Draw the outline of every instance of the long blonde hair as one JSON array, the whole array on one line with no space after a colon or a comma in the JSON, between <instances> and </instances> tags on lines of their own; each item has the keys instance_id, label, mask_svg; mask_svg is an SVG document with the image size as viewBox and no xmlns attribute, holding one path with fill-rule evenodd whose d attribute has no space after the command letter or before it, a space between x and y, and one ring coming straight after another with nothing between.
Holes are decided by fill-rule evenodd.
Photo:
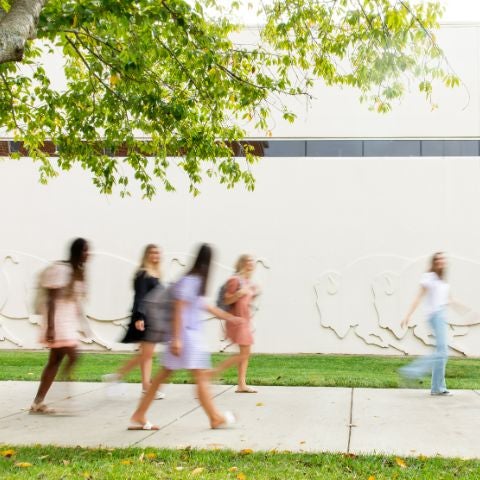
<instances>
[{"instance_id":1,"label":"long blonde hair","mask_svg":"<svg viewBox=\"0 0 480 480\"><path fill-rule=\"evenodd\" d=\"M148 257L150 253L154 248L160 251L159 247L155 244L148 244L145 248L140 265L138 269L137 274L144 271L152 277L161 278L161 261L158 265L153 265L148 262Z\"/></svg>"},{"instance_id":2,"label":"long blonde hair","mask_svg":"<svg viewBox=\"0 0 480 480\"><path fill-rule=\"evenodd\" d=\"M239 256L235 265L235 273L237 274L241 272L245 265L252 256L249 254L243 254Z\"/></svg>"}]
</instances>

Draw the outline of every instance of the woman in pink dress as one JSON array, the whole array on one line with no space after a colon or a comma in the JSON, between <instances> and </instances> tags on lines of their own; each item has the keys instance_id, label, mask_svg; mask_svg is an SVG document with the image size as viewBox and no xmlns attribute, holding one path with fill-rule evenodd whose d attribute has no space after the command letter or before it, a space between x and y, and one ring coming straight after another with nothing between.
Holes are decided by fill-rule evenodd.
<instances>
[{"instance_id":1,"label":"woman in pink dress","mask_svg":"<svg viewBox=\"0 0 480 480\"><path fill-rule=\"evenodd\" d=\"M255 262L252 256L244 254L240 256L236 264L236 273L228 280L225 293L224 304L230 306L230 313L243 319L237 324L227 323L226 328L226 334L232 343L239 345L239 353L231 357L218 365L211 373L213 377L217 376L226 369L234 365L238 365L238 382L236 393L257 393L257 390L247 385L246 379L249 360L251 352L251 346L254 342L253 338L251 320L251 305L253 300L259 293L258 287L252 283L251 278L255 269Z\"/></svg>"},{"instance_id":2,"label":"woman in pink dress","mask_svg":"<svg viewBox=\"0 0 480 480\"><path fill-rule=\"evenodd\" d=\"M230 412L220 413L214 404L210 389L209 377L206 372L210 369L210 355L202 315L205 310L228 323L241 321L241 319L216 307L207 305L204 298L207 286L212 255L211 246L203 244L190 271L173 286L173 304L172 333L168 347L163 357L163 367L153 379L150 387L142 399L137 409L132 415L129 430L159 430L158 426L150 423L145 416L152 402L159 387L166 382L173 372L182 368L190 371L197 387L197 395L200 403L209 419L210 427L214 429L233 423L235 419Z\"/></svg>"},{"instance_id":3,"label":"woman in pink dress","mask_svg":"<svg viewBox=\"0 0 480 480\"><path fill-rule=\"evenodd\" d=\"M37 393L30 409L30 413L54 413L54 410L45 405L44 400L57 374L62 361L67 356L67 361L64 371L66 378L70 378L72 370L77 360L78 331L81 325L82 304L86 291L85 285L84 266L88 256L88 244L86 240L79 238L72 243L70 250L70 257L68 261L55 263L49 267L42 273L39 286L47 291L46 299L43 309L43 322L41 342L50 349L48 362L43 371Z\"/></svg>"}]
</instances>

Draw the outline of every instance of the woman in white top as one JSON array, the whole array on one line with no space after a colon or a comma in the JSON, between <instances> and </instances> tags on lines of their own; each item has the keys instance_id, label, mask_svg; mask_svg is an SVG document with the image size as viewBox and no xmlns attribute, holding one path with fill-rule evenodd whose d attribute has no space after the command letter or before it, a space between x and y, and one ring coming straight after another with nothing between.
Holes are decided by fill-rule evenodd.
<instances>
[{"instance_id":1,"label":"woman in white top","mask_svg":"<svg viewBox=\"0 0 480 480\"><path fill-rule=\"evenodd\" d=\"M420 290L405 318L401 323L402 327L407 328L413 314L421 302L425 299L426 314L436 339L435 352L431 355L416 360L407 366L400 369L400 374L405 377L411 379L422 377L432 371L431 394L444 396L452 394L446 389L445 372L448 356L448 345L446 315L446 308L450 301L450 289L445 280L446 260L445 255L441 252L436 252L432 258L431 267L429 271L423 274L420 283Z\"/></svg>"}]
</instances>

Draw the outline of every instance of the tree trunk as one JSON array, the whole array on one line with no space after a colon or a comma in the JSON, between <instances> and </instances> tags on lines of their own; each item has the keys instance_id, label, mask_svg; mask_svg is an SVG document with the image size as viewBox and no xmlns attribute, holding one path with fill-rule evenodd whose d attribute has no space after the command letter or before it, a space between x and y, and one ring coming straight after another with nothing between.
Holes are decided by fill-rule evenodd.
<instances>
[{"instance_id":1,"label":"tree trunk","mask_svg":"<svg viewBox=\"0 0 480 480\"><path fill-rule=\"evenodd\" d=\"M34 38L36 34L36 29L40 13L47 0L15 0L7 13L0 8L0 64L8 62L13 62L22 60L26 42L30 39Z\"/></svg>"}]
</instances>

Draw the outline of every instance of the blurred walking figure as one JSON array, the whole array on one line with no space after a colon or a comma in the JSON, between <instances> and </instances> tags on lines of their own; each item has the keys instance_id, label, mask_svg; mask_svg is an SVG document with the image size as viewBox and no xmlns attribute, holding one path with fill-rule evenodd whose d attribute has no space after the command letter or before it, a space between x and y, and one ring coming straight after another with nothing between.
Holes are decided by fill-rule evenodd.
<instances>
[{"instance_id":1,"label":"blurred walking figure","mask_svg":"<svg viewBox=\"0 0 480 480\"><path fill-rule=\"evenodd\" d=\"M150 244L145 247L141 263L134 277L134 298L130 322L125 336L122 340L122 343L139 343L139 352L131 359L118 369L116 373L108 374L103 376L104 381L111 382L118 382L130 371L137 366L140 366L142 381L142 390L143 394L147 391L151 383L152 361L157 341L158 341L149 326L148 321L140 311L140 304L145 295L159 285L161 281L161 250L156 244ZM161 399L165 398L165 394L161 392L156 392L155 399Z\"/></svg>"},{"instance_id":2,"label":"blurred walking figure","mask_svg":"<svg viewBox=\"0 0 480 480\"><path fill-rule=\"evenodd\" d=\"M157 390L171 375L173 371L185 369L190 371L197 387L197 394L201 405L208 416L211 428L218 428L233 423L235 419L230 412L220 413L213 403L208 376L206 372L210 367L210 355L202 319L202 313L205 309L211 314L228 322L235 322L241 320L216 307L207 305L204 298L208 281L212 256L212 249L208 244L202 244L193 265L189 272L174 285L172 291L173 300L172 327L171 337L168 348L163 357L163 367L153 379L150 388L141 400L137 410L132 414L129 430L157 430L159 427L150 423L145 416L154 398Z\"/></svg>"},{"instance_id":3,"label":"blurred walking figure","mask_svg":"<svg viewBox=\"0 0 480 480\"><path fill-rule=\"evenodd\" d=\"M42 373L39 388L29 412L45 414L56 412L43 402L57 374L62 361L67 356L67 362L64 368L63 373L66 379L70 379L73 368L78 358L77 348L78 342L78 332L81 328L83 311L82 303L86 293L84 266L88 258L88 242L82 238L78 238L71 243L69 260L62 262L57 262L45 269L41 274L39 287L46 293L42 309L43 322L41 342L45 344L50 350L48 361Z\"/></svg>"},{"instance_id":4,"label":"blurred walking figure","mask_svg":"<svg viewBox=\"0 0 480 480\"><path fill-rule=\"evenodd\" d=\"M421 302L425 300L426 315L435 336L435 353L416 360L407 366L400 369L400 374L408 379L418 379L431 372L431 395L447 396L452 394L447 390L445 379L445 373L448 356L448 345L446 315L446 309L450 301L450 287L445 280L446 264L446 258L443 252L438 252L433 255L430 270L423 274L420 283L420 289L406 317L401 323L402 327L407 328L413 314Z\"/></svg>"},{"instance_id":5,"label":"blurred walking figure","mask_svg":"<svg viewBox=\"0 0 480 480\"><path fill-rule=\"evenodd\" d=\"M218 376L223 371L237 364L238 372L238 382L236 393L257 393L257 390L247 385L246 379L249 360L251 352L251 346L254 342L253 338L251 321L252 303L253 299L259 294L259 288L251 282L251 278L255 269L255 260L251 255L243 254L238 259L236 263L235 273L227 282L224 295L223 303L229 307L229 312L238 317L242 318L241 322L234 324L230 322L226 324L226 334L233 344L239 345L239 353L234 355L218 365L211 373L212 377Z\"/></svg>"}]
</instances>

